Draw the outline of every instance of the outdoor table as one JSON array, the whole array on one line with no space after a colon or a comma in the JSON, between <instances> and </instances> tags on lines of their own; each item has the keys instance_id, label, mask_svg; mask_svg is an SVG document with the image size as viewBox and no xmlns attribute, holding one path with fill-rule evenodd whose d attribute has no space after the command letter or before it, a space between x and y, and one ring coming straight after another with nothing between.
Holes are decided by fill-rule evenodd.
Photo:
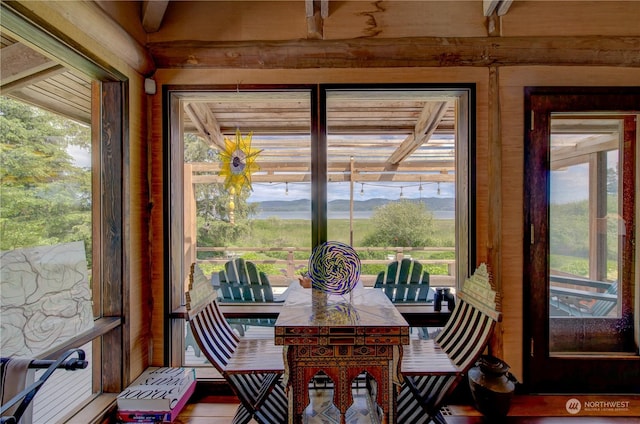
<instances>
[{"instance_id":1,"label":"outdoor table","mask_svg":"<svg viewBox=\"0 0 640 424\"><path fill-rule=\"evenodd\" d=\"M401 381L400 368L403 345L409 345L409 325L385 294L380 289L364 288L359 284L351 293L341 295L329 294L313 289L305 289L293 283L275 325L275 345L284 345L285 365L285 386L288 390L289 408L289 423L302 424L304 411L309 403L309 382L321 370L333 381L334 387L333 403L341 413L341 423L345 423L346 412L353 402L352 381L365 370L377 383L377 393L376 402L383 412L382 423L395 423L397 390Z\"/></svg>"}]
</instances>

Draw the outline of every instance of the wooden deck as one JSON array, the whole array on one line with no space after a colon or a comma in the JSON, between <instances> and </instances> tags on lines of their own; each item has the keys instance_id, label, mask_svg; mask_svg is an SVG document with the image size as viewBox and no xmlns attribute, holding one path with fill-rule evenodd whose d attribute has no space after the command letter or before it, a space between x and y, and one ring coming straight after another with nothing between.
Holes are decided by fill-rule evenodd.
<instances>
[{"instance_id":1,"label":"wooden deck","mask_svg":"<svg viewBox=\"0 0 640 424\"><path fill-rule=\"evenodd\" d=\"M91 367L92 359L92 352L91 343L88 343L81 347L85 352L86 360L90 362L88 368L71 371L56 370L42 387L33 401L33 424L47 424L51 423L64 422L64 418L72 409L81 405L86 399L92 395L92 371ZM42 369L35 372L36 381L46 370Z\"/></svg>"}]
</instances>

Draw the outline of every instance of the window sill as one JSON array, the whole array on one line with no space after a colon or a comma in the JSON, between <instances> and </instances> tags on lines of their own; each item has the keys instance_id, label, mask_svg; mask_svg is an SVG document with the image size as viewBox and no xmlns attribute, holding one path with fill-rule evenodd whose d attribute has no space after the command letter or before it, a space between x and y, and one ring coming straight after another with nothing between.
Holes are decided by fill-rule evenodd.
<instances>
[{"instance_id":1,"label":"window sill","mask_svg":"<svg viewBox=\"0 0 640 424\"><path fill-rule=\"evenodd\" d=\"M118 395L117 393L105 393L97 396L91 401L76 413L72 415L69 419L64 421L67 424L96 424L108 422L112 422L112 418L114 417L117 408L116 399Z\"/></svg>"},{"instance_id":2,"label":"window sill","mask_svg":"<svg viewBox=\"0 0 640 424\"><path fill-rule=\"evenodd\" d=\"M103 317L94 321L94 327L70 339L50 350L38 355L38 359L56 359L69 349L80 347L96 338L102 336L122 324L122 318L118 317Z\"/></svg>"}]
</instances>

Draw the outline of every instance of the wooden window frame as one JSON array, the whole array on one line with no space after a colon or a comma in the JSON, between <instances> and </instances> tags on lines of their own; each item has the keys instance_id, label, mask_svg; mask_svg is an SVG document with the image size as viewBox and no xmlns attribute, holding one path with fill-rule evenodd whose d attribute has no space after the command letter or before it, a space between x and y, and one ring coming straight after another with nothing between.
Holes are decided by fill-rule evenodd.
<instances>
[{"instance_id":1,"label":"wooden window frame","mask_svg":"<svg viewBox=\"0 0 640 424\"><path fill-rule=\"evenodd\" d=\"M89 342L99 340L93 347L93 363L101 366L93 366L93 393L118 393L128 384L129 331L125 318L128 314L129 281L128 277L129 237L125 230L129 212L127 189L129 183L128 152L129 140L128 85L126 76L112 68L108 69L82 54L63 41L67 39L55 28L44 29L35 25L28 15L30 11L14 9L12 5L1 3L2 29L19 36L22 42L47 52L65 66L78 70L94 80L92 88L92 230L93 253L92 288L94 292L94 327L39 355L37 359L54 359L69 348L80 347Z\"/></svg>"}]
</instances>

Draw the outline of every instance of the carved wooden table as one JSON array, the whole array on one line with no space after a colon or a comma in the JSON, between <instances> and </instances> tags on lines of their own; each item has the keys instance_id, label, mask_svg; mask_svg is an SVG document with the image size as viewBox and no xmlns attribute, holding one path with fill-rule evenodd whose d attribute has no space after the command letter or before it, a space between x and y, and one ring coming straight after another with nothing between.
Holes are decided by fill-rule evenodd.
<instances>
[{"instance_id":1,"label":"carved wooden table","mask_svg":"<svg viewBox=\"0 0 640 424\"><path fill-rule=\"evenodd\" d=\"M396 396L401 378L400 367L402 356L402 345L409 345L409 325L382 291L359 286L347 295L328 295L312 289L305 289L294 283L275 325L275 345L284 345L285 365L285 383L289 392L289 423L302 424L304 412L309 403L309 382L321 370L334 382L334 392L333 403L341 413L341 423L345 423L345 414L353 402L352 391L352 381L365 370L377 383L377 403L383 412L382 423L395 423Z\"/></svg>"}]
</instances>

